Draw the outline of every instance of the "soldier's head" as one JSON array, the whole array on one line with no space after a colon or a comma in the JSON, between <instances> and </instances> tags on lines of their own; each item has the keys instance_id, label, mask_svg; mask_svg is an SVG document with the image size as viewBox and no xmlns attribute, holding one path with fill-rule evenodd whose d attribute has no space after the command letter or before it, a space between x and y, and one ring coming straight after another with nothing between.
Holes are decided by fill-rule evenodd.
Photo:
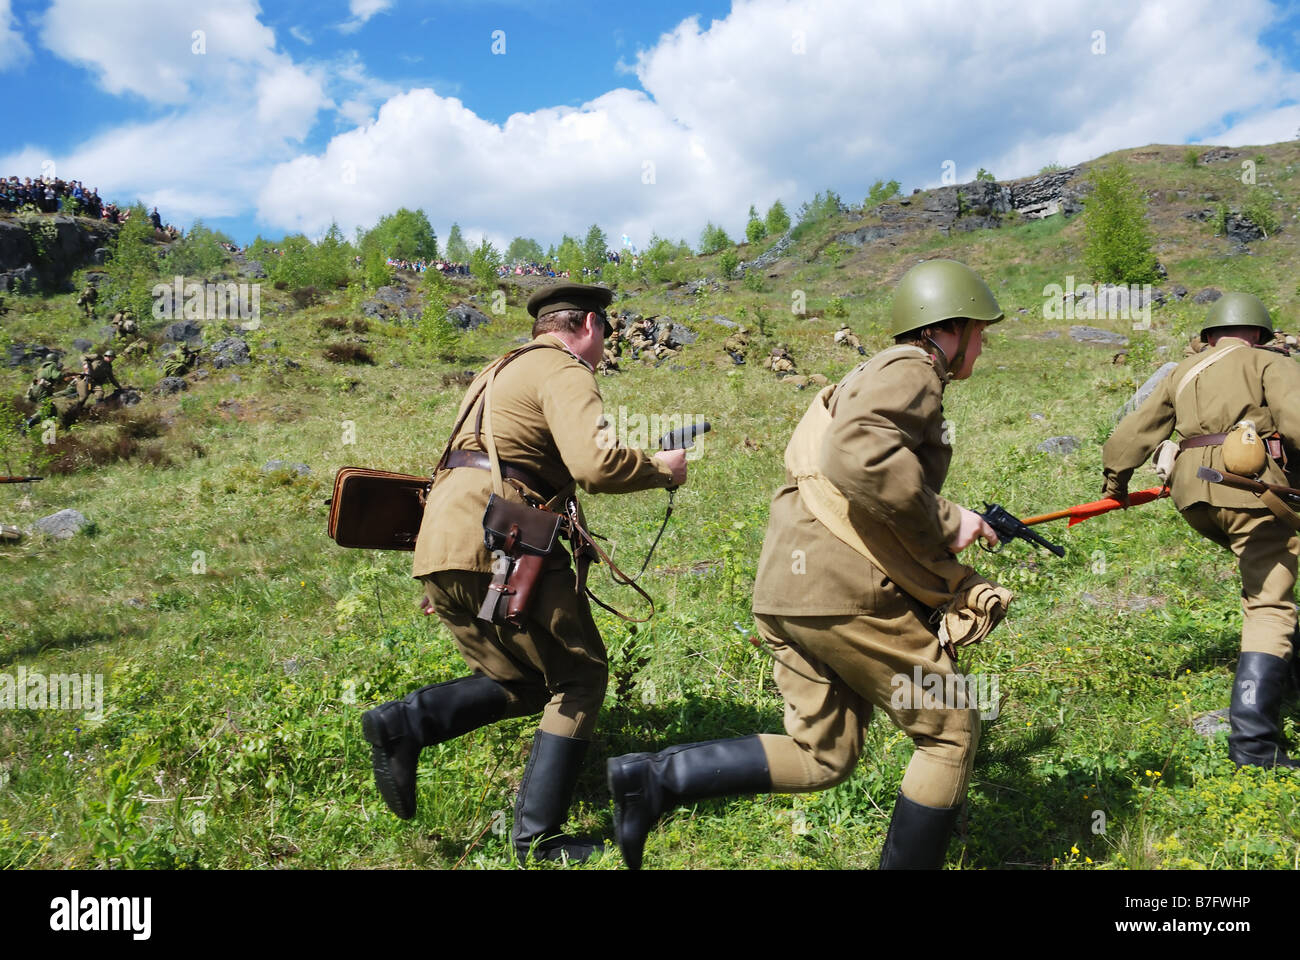
<instances>
[{"instance_id":1,"label":"soldier's head","mask_svg":"<svg viewBox=\"0 0 1300 960\"><path fill-rule=\"evenodd\" d=\"M612 300L612 291L605 287L583 284L560 284L540 289L530 297L527 303L527 310L534 319L532 334L536 337L549 332L563 340L575 353L594 367L602 358L604 339L614 331L607 316L607 309Z\"/></svg>"},{"instance_id":2,"label":"soldier's head","mask_svg":"<svg viewBox=\"0 0 1300 960\"><path fill-rule=\"evenodd\" d=\"M947 359L949 379L964 379L970 376L975 362L982 350L982 333L986 327L1003 319L1004 314L988 287L977 274L964 264L950 260L931 260L920 263L909 270L899 282L893 299L891 332L896 343L915 342L926 348L936 347Z\"/></svg>"},{"instance_id":3,"label":"soldier's head","mask_svg":"<svg viewBox=\"0 0 1300 960\"><path fill-rule=\"evenodd\" d=\"M1273 336L1273 325L1267 309L1260 299L1247 293L1226 293L1214 302L1207 314L1200 335L1202 340L1213 346L1223 337L1227 336L1241 339L1252 345L1271 340Z\"/></svg>"}]
</instances>

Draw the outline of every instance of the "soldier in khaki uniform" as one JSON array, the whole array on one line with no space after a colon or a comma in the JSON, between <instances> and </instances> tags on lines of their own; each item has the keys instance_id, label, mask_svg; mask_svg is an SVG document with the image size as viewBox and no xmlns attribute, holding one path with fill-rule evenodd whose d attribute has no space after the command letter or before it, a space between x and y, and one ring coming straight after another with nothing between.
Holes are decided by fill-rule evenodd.
<instances>
[{"instance_id":1,"label":"soldier in khaki uniform","mask_svg":"<svg viewBox=\"0 0 1300 960\"><path fill-rule=\"evenodd\" d=\"M939 603L996 592L1002 611L1010 597L954 557L978 537L995 544L997 537L979 515L939 496L951 459L942 406L946 382L968 377L981 350L983 328L1004 316L987 286L968 267L940 259L915 266L900 282L892 304L896 346L880 352L818 395L786 448L786 482L773 499L752 603L759 633L776 662L773 674L785 700L785 736L768 734L672 747L655 754L629 754L607 762L617 838L629 868L639 868L645 837L663 813L692 800L738 793L803 792L833 787L851 775L862 750L865 727L878 708L912 737L916 747L901 788L881 857L881 868L939 868L965 792L979 734L978 715L963 699L934 708L913 686L914 669L946 679L955 673L931 618ZM900 588L905 581L925 602Z\"/></svg>"},{"instance_id":2,"label":"soldier in khaki uniform","mask_svg":"<svg viewBox=\"0 0 1300 960\"><path fill-rule=\"evenodd\" d=\"M95 309L98 298L98 291L94 286L88 284L83 290L77 301L77 305L83 309L84 316L89 319L93 319L95 315Z\"/></svg>"},{"instance_id":3,"label":"soldier in khaki uniform","mask_svg":"<svg viewBox=\"0 0 1300 960\"><path fill-rule=\"evenodd\" d=\"M559 545L547 558L525 629L501 626L477 618L493 574L493 558L485 547L482 520L493 484L476 413L466 413L489 372L485 369L471 385L459 413L467 417L451 443L451 454L429 493L414 558L413 575L424 582L426 612L436 612L451 634L472 675L423 688L364 714L363 734L371 744L376 782L388 806L399 818L412 818L416 805L416 768L420 750L504 718L543 713L515 806L512 841L521 863L528 857L584 859L597 847L560 833L606 690L607 655L584 594L578 593L568 554ZM686 480L685 453L678 450L654 454L612 444L602 429L602 404L593 369L601 358L611 291L597 286L566 284L541 289L528 300L536 348L505 365L492 384L490 418L492 434L505 477L504 494L511 502L525 503L524 495L557 506L574 484L591 493L624 493L679 485Z\"/></svg>"},{"instance_id":4,"label":"soldier in khaki uniform","mask_svg":"<svg viewBox=\"0 0 1300 960\"><path fill-rule=\"evenodd\" d=\"M1300 766L1286 755L1281 739L1279 715L1297 621L1294 592L1300 546L1294 524L1282 519L1292 512L1283 502L1274 501L1277 514L1254 494L1197 478L1200 466L1225 471L1223 443L1227 433L1243 420L1252 420L1259 439L1280 432L1282 450L1294 459L1300 435L1300 369L1286 357L1252 346L1270 341L1274 333L1268 311L1255 296L1231 292L1216 300L1206 316L1201 334L1207 348L1180 363L1141 406L1122 420L1103 448L1104 495L1124 500L1131 474L1175 428L1182 438L1170 481L1174 504L1194 530L1236 555L1242 580L1243 611L1242 650L1237 666L1230 707L1229 756L1239 766ZM1272 456L1264 458L1263 481L1294 486Z\"/></svg>"},{"instance_id":5,"label":"soldier in khaki uniform","mask_svg":"<svg viewBox=\"0 0 1300 960\"><path fill-rule=\"evenodd\" d=\"M848 346L856 350L859 355L866 356L866 351L859 337L854 333L848 325L842 327L832 336L835 343Z\"/></svg>"}]
</instances>

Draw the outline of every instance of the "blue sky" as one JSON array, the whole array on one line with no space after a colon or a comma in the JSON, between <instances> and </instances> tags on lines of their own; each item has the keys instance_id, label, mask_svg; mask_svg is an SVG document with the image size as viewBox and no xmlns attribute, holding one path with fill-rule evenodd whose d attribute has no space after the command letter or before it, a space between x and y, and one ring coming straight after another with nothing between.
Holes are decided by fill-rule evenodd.
<instances>
[{"instance_id":1,"label":"blue sky","mask_svg":"<svg viewBox=\"0 0 1300 960\"><path fill-rule=\"evenodd\" d=\"M1268 0L1132 2L1095 0L863 3L858 0L759 0L648 4L410 0L0 0L0 85L6 105L0 172L36 176L51 162L59 176L81 179L119 202L140 198L183 227L199 216L242 241L299 230L316 237L335 219L349 232L402 205L425 208L442 238L454 219L469 234L503 243L518 233L549 243L596 222L643 245L653 231L695 242L708 219L738 234L751 202L762 210L779 196L791 209L826 186L857 200L875 178L900 179L906 188L939 184L948 163L964 181L983 165L1003 179L1149 142L1255 144L1293 138L1300 129L1300 9Z\"/></svg>"}]
</instances>

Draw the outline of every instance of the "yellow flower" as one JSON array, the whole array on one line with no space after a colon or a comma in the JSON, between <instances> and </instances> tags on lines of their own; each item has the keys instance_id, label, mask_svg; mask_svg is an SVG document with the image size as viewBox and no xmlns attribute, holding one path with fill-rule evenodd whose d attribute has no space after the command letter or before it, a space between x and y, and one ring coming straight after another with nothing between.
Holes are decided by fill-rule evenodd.
<instances>
[{"instance_id":1,"label":"yellow flower","mask_svg":"<svg viewBox=\"0 0 1300 960\"><path fill-rule=\"evenodd\" d=\"M1085 862L1088 864L1092 864L1093 862L1090 857L1085 857Z\"/></svg>"},{"instance_id":2,"label":"yellow flower","mask_svg":"<svg viewBox=\"0 0 1300 960\"><path fill-rule=\"evenodd\" d=\"M1076 845L1072 845L1071 850L1071 854L1076 855L1080 852Z\"/></svg>"}]
</instances>

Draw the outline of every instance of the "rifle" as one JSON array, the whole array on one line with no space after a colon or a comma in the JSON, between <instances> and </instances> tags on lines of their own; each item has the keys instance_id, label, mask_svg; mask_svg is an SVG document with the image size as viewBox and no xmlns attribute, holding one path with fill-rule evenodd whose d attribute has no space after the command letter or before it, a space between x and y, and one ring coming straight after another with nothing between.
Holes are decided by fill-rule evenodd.
<instances>
[{"instance_id":1,"label":"rifle","mask_svg":"<svg viewBox=\"0 0 1300 960\"><path fill-rule=\"evenodd\" d=\"M0 476L0 484L33 482L42 480L44 478L37 476Z\"/></svg>"},{"instance_id":2,"label":"rifle","mask_svg":"<svg viewBox=\"0 0 1300 960\"><path fill-rule=\"evenodd\" d=\"M1032 531L1024 522L1012 515L1000 505L986 502L984 511L979 514L998 536L999 544L995 547L989 547L982 542L980 547L988 552L998 552L1006 541L1020 539L1045 548L1059 557L1063 557L1065 553L1064 547L1054 544Z\"/></svg>"},{"instance_id":3,"label":"rifle","mask_svg":"<svg viewBox=\"0 0 1300 960\"><path fill-rule=\"evenodd\" d=\"M1221 484L1230 487L1258 493L1269 491L1280 496L1284 496L1300 500L1300 489L1261 481L1231 473L1223 472L1206 467L1199 467L1197 473L1197 477L1208 482Z\"/></svg>"}]
</instances>

